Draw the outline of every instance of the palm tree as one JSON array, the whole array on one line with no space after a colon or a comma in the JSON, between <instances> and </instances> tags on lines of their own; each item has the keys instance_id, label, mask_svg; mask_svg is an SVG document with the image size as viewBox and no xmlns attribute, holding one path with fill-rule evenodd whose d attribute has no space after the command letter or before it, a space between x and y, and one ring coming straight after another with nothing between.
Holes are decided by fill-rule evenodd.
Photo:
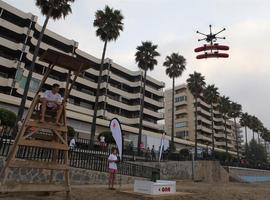
<instances>
[{"instance_id":1,"label":"palm tree","mask_svg":"<svg viewBox=\"0 0 270 200\"><path fill-rule=\"evenodd\" d=\"M254 141L255 139L255 131L257 126L258 120L258 118L257 117L253 115L254 116L250 116L250 121L249 119L250 122L248 127L252 130L253 138Z\"/></svg>"},{"instance_id":2,"label":"palm tree","mask_svg":"<svg viewBox=\"0 0 270 200\"><path fill-rule=\"evenodd\" d=\"M264 128L264 126L262 122L258 119L257 123L256 124L256 129L255 130L257 134L258 138L258 144L260 144L260 135L262 132Z\"/></svg>"},{"instance_id":3,"label":"palm tree","mask_svg":"<svg viewBox=\"0 0 270 200\"><path fill-rule=\"evenodd\" d=\"M46 28L49 20L51 18L55 20L59 19L63 17L64 18L70 13L72 12L71 8L70 3L74 2L74 0L36 0L35 4L41 11L41 12L46 18L43 24L41 32L40 32L36 47L35 48L34 53L29 70L27 78L25 85L23 94L19 108L18 112L17 121L21 120L21 119L23 115L28 92L33 71L35 67L35 63L38 55L41 42Z\"/></svg>"},{"instance_id":4,"label":"palm tree","mask_svg":"<svg viewBox=\"0 0 270 200\"><path fill-rule=\"evenodd\" d=\"M146 42L142 42L141 46L137 46L135 56L135 60L138 65L139 68L144 71L143 84L143 88L141 88L141 92L142 96L140 101L140 117L139 126L138 141L137 145L138 151L139 154L140 152L141 139L143 124L143 114L144 104L145 90L147 74L147 71L150 70L150 71L154 69L154 66L158 63L156 59L157 56L160 56L160 54L156 51L158 46L157 45L153 45L151 41L144 41Z\"/></svg>"},{"instance_id":5,"label":"palm tree","mask_svg":"<svg viewBox=\"0 0 270 200\"><path fill-rule=\"evenodd\" d=\"M193 74L190 74L188 79L187 80L187 84L188 88L194 97L195 101L195 159L197 159L197 124L197 113L198 103L198 99L201 93L202 93L205 86L205 80L204 76L201 75L201 73L194 72Z\"/></svg>"},{"instance_id":6,"label":"palm tree","mask_svg":"<svg viewBox=\"0 0 270 200\"><path fill-rule=\"evenodd\" d=\"M233 102L231 102L230 105L229 117L232 117L234 120L234 125L236 141L237 155L238 160L240 160L239 149L239 138L237 130L238 130L237 127L236 118L240 117L242 109L242 106L240 104Z\"/></svg>"},{"instance_id":7,"label":"palm tree","mask_svg":"<svg viewBox=\"0 0 270 200\"><path fill-rule=\"evenodd\" d=\"M267 146L268 145L265 143L270 141L270 132L267 128L263 127L261 131L261 137L263 138L265 147L265 151L267 154Z\"/></svg>"},{"instance_id":8,"label":"palm tree","mask_svg":"<svg viewBox=\"0 0 270 200\"><path fill-rule=\"evenodd\" d=\"M166 73L169 77L173 79L172 90L172 119L171 138L171 149L172 151L175 149L174 142L174 117L175 119L174 110L174 105L175 99L174 101L175 89L175 78L180 77L185 69L186 64L186 60L183 56L178 54L179 53L172 53L171 56L167 56L165 61L163 64L166 68Z\"/></svg>"},{"instance_id":9,"label":"palm tree","mask_svg":"<svg viewBox=\"0 0 270 200\"><path fill-rule=\"evenodd\" d=\"M219 99L219 110L222 115L224 122L224 130L225 136L226 150L227 158L228 156L228 147L227 130L227 126L226 124L227 120L227 116L229 112L230 108L230 102L229 97L223 96Z\"/></svg>"},{"instance_id":10,"label":"palm tree","mask_svg":"<svg viewBox=\"0 0 270 200\"><path fill-rule=\"evenodd\" d=\"M242 113L241 116L240 121L240 125L245 127L245 144L246 156L247 154L248 143L247 138L247 126L249 125L250 121L249 115L246 111L245 113Z\"/></svg>"},{"instance_id":11,"label":"palm tree","mask_svg":"<svg viewBox=\"0 0 270 200\"><path fill-rule=\"evenodd\" d=\"M215 157L214 153L215 149L215 145L214 128L214 124L213 113L214 115L213 108L213 104L216 103L217 103L219 95L218 89L214 84L212 85L208 85L204 91L204 95L205 99L206 102L211 105L211 119L212 139L212 154L213 158Z\"/></svg>"},{"instance_id":12,"label":"palm tree","mask_svg":"<svg viewBox=\"0 0 270 200\"><path fill-rule=\"evenodd\" d=\"M93 26L97 28L96 32L96 36L100 38L100 40L104 42L103 52L102 55L101 62L99 70L99 74L96 93L94 109L93 117L91 129L91 137L90 142L91 142L90 146L92 146L93 145L96 128L97 112L99 104L100 88L101 83L102 79L102 73L103 69L104 61L107 45L108 42L117 40L117 39L120 35L120 31L123 31L123 22L122 22L124 18L120 10L115 10L106 5L104 10L97 10L95 14L95 19L93 23Z\"/></svg>"}]
</instances>

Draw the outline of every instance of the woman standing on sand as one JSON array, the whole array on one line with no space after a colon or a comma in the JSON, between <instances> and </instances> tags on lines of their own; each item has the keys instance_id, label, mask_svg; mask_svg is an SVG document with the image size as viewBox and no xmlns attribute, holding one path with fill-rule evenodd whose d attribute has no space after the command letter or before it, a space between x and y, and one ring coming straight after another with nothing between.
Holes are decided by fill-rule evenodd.
<instances>
[{"instance_id":1,"label":"woman standing on sand","mask_svg":"<svg viewBox=\"0 0 270 200\"><path fill-rule=\"evenodd\" d=\"M117 155L117 151L115 147L114 149L113 147L112 152L108 158L109 166L109 189L115 190L114 189L115 174L117 173L117 164L116 164L118 161Z\"/></svg>"}]
</instances>

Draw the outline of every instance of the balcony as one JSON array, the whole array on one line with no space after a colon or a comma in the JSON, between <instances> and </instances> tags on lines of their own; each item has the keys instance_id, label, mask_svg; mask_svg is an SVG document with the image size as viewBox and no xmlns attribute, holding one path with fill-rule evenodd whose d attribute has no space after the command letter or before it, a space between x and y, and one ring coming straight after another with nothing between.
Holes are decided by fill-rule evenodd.
<instances>
[{"instance_id":1,"label":"balcony","mask_svg":"<svg viewBox=\"0 0 270 200\"><path fill-rule=\"evenodd\" d=\"M220 146L224 146L225 147L226 146L226 142L224 141L215 141L215 145Z\"/></svg>"},{"instance_id":2,"label":"balcony","mask_svg":"<svg viewBox=\"0 0 270 200\"><path fill-rule=\"evenodd\" d=\"M202 140L210 142L212 142L212 138L210 137L205 136L200 134L198 134L197 138L198 140Z\"/></svg>"},{"instance_id":3,"label":"balcony","mask_svg":"<svg viewBox=\"0 0 270 200\"><path fill-rule=\"evenodd\" d=\"M207 111L204 109L200 107L197 109L197 111L202 113L203 114L207 115L207 116L211 117L211 113L208 111Z\"/></svg>"},{"instance_id":4,"label":"balcony","mask_svg":"<svg viewBox=\"0 0 270 200\"><path fill-rule=\"evenodd\" d=\"M7 86L11 87L13 80L14 79L2 77L0 72L0 85L3 86Z\"/></svg>"},{"instance_id":5,"label":"balcony","mask_svg":"<svg viewBox=\"0 0 270 200\"><path fill-rule=\"evenodd\" d=\"M208 128L204 126L200 125L198 126L198 130L201 130L208 133L212 134L212 132L211 128Z\"/></svg>"},{"instance_id":6,"label":"balcony","mask_svg":"<svg viewBox=\"0 0 270 200\"><path fill-rule=\"evenodd\" d=\"M212 122L209 120L201 116L198 116L197 120L201 120L203 122L209 124L207 125L212 125Z\"/></svg>"},{"instance_id":7,"label":"balcony","mask_svg":"<svg viewBox=\"0 0 270 200\"><path fill-rule=\"evenodd\" d=\"M218 138L225 138L226 137L224 133L215 133L214 136Z\"/></svg>"},{"instance_id":8,"label":"balcony","mask_svg":"<svg viewBox=\"0 0 270 200\"><path fill-rule=\"evenodd\" d=\"M175 110L175 116L177 114L188 113L188 110L185 108L181 108L183 109Z\"/></svg>"}]
</instances>

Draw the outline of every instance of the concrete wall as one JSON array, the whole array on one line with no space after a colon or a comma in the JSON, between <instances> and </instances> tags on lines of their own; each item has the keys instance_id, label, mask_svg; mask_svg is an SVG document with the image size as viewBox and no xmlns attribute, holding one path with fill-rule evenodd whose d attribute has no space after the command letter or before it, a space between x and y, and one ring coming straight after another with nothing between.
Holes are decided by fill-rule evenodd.
<instances>
[{"instance_id":1,"label":"concrete wall","mask_svg":"<svg viewBox=\"0 0 270 200\"><path fill-rule=\"evenodd\" d=\"M136 164L139 164L153 167L160 168L160 179L177 180L192 179L192 162L190 161L169 161L167 162L160 162L162 163L154 162L136 162ZM194 178L196 181L215 182L228 182L229 180L229 175L227 171L218 163L220 162L212 161L196 161L195 164L194 168L195 168Z\"/></svg>"},{"instance_id":2,"label":"concrete wall","mask_svg":"<svg viewBox=\"0 0 270 200\"><path fill-rule=\"evenodd\" d=\"M25 169L22 168L18 169L11 169L8 176L7 181L8 182L15 182L40 183L45 183L49 181L50 175L50 171L48 170L36 169ZM102 184L104 185L108 183L108 173L81 169L77 168L70 168L70 176L71 184L75 185L86 184ZM137 179L144 180L145 178L127 176L121 175L123 176L116 175L116 181L118 185L121 177L121 182L123 184L133 184L135 179ZM63 180L63 172L57 171L56 171L53 176L53 180L58 183L61 183ZM1 170L4 164L4 158L0 156L0 170Z\"/></svg>"}]
</instances>

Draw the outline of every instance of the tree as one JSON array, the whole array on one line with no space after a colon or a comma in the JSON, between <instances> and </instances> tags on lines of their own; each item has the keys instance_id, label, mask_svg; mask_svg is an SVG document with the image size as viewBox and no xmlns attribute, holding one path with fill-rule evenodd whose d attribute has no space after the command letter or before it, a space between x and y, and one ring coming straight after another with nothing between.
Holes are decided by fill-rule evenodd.
<instances>
[{"instance_id":1,"label":"tree","mask_svg":"<svg viewBox=\"0 0 270 200\"><path fill-rule=\"evenodd\" d=\"M261 132L260 131L261 136L264 141L265 148L266 154L267 152L267 147L266 142L270 140L270 133L268 129L264 127L262 127Z\"/></svg>"},{"instance_id":2,"label":"tree","mask_svg":"<svg viewBox=\"0 0 270 200\"><path fill-rule=\"evenodd\" d=\"M234 124L235 134L236 140L237 156L238 160L240 160L239 149L239 138L236 120L236 118L240 117L242 109L242 106L240 104L233 102L231 102L230 105L229 113L229 117L233 118L234 120Z\"/></svg>"},{"instance_id":3,"label":"tree","mask_svg":"<svg viewBox=\"0 0 270 200\"><path fill-rule=\"evenodd\" d=\"M258 118L257 117L253 115L254 116L250 116L250 118L249 122L250 122L248 127L252 130L253 138L254 140L255 138L255 130L257 129L258 123Z\"/></svg>"},{"instance_id":4,"label":"tree","mask_svg":"<svg viewBox=\"0 0 270 200\"><path fill-rule=\"evenodd\" d=\"M7 128L9 127L10 128L14 127L14 126L16 123L16 114L13 112L9 110L2 108L0 108L0 126L2 126L2 133L0 134L7 132Z\"/></svg>"},{"instance_id":5,"label":"tree","mask_svg":"<svg viewBox=\"0 0 270 200\"><path fill-rule=\"evenodd\" d=\"M140 93L142 94L140 105L140 117L139 126L138 141L137 145L138 151L138 153L140 153L140 149L141 139L143 124L143 114L144 104L145 90L147 75L147 71L150 70L150 71L153 70L155 65L157 65L158 61L157 63L156 57L160 56L160 54L156 51L158 46L151 43L153 42L150 41L144 41L146 42L142 42L142 44L136 48L137 52L135 54L135 60L138 65L139 69L143 70L144 71L143 82L143 88L141 88L141 92Z\"/></svg>"},{"instance_id":6,"label":"tree","mask_svg":"<svg viewBox=\"0 0 270 200\"><path fill-rule=\"evenodd\" d=\"M205 99L206 102L211 105L211 121L212 137L212 153L213 159L215 156L215 145L214 128L214 121L213 117L214 111L213 113L214 107L213 109L213 104L218 102L219 92L218 93L218 88L213 85L208 85L204 91L204 95Z\"/></svg>"},{"instance_id":7,"label":"tree","mask_svg":"<svg viewBox=\"0 0 270 200\"><path fill-rule=\"evenodd\" d=\"M17 121L21 120L23 115L28 92L32 76L33 71L35 67L35 63L39 52L41 42L46 28L49 20L51 18L55 20L59 19L63 17L64 18L70 13L72 12L70 4L74 2L74 0L36 0L36 5L41 11L41 12L46 18L43 24L41 32L40 32L36 47L35 48L34 53L29 70L27 78L25 85L23 94L19 108L18 112Z\"/></svg>"},{"instance_id":8,"label":"tree","mask_svg":"<svg viewBox=\"0 0 270 200\"><path fill-rule=\"evenodd\" d=\"M219 99L219 110L222 115L222 116L224 123L224 131L225 135L226 151L227 157L228 155L228 148L227 127L226 122L227 124L227 116L229 112L230 108L230 102L229 97L223 96Z\"/></svg>"},{"instance_id":9,"label":"tree","mask_svg":"<svg viewBox=\"0 0 270 200\"><path fill-rule=\"evenodd\" d=\"M105 56L106 53L107 43L111 41L116 41L117 39L120 35L120 31L123 31L123 22L122 22L124 18L120 10L115 10L106 5L104 10L97 10L95 14L95 19L93 25L93 26L97 28L96 32L96 36L100 38L100 40L104 42L104 45L103 50L99 72L97 87L95 101L93 117L91 129L91 134L90 145L91 147L94 143L94 138L96 130L97 110L98 112L99 103L100 89L102 78L102 74Z\"/></svg>"},{"instance_id":10,"label":"tree","mask_svg":"<svg viewBox=\"0 0 270 200\"><path fill-rule=\"evenodd\" d=\"M205 86L205 80L204 76L201 75L201 73L194 72L193 74L190 74L188 79L187 80L187 84L188 88L193 96L194 96L195 102L195 159L197 159L197 134L198 136L197 129L197 113L198 103L198 99L201 93L202 93Z\"/></svg>"},{"instance_id":11,"label":"tree","mask_svg":"<svg viewBox=\"0 0 270 200\"><path fill-rule=\"evenodd\" d=\"M172 88L172 118L171 137L171 149L173 152L175 148L174 143L174 130L175 122L174 124L175 118L174 111L175 109L174 104L175 100L174 95L175 97L175 78L176 78L180 77L185 69L186 64L186 60L183 56L178 54L179 53L173 53L169 56L167 56L165 61L163 64L166 68L166 73L169 77L173 79Z\"/></svg>"},{"instance_id":12,"label":"tree","mask_svg":"<svg viewBox=\"0 0 270 200\"><path fill-rule=\"evenodd\" d=\"M266 163L267 161L267 156L264 147L260 144L257 143L256 140L252 139L249 144L248 147L247 159L250 164L255 167L256 167L260 164Z\"/></svg>"},{"instance_id":13,"label":"tree","mask_svg":"<svg viewBox=\"0 0 270 200\"><path fill-rule=\"evenodd\" d=\"M264 127L263 123L259 120L258 120L256 126L255 131L257 134L258 138L258 142L260 145L260 135L264 128Z\"/></svg>"},{"instance_id":14,"label":"tree","mask_svg":"<svg viewBox=\"0 0 270 200\"><path fill-rule=\"evenodd\" d=\"M70 126L67 126L68 131L67 134L68 132L68 137L71 138L75 137L76 136L76 132L74 128Z\"/></svg>"},{"instance_id":15,"label":"tree","mask_svg":"<svg viewBox=\"0 0 270 200\"><path fill-rule=\"evenodd\" d=\"M248 143L247 140L247 126L248 126L250 122L250 118L248 113L246 112L241 114L240 123L241 126L245 127L245 142L246 156L247 154Z\"/></svg>"}]
</instances>

